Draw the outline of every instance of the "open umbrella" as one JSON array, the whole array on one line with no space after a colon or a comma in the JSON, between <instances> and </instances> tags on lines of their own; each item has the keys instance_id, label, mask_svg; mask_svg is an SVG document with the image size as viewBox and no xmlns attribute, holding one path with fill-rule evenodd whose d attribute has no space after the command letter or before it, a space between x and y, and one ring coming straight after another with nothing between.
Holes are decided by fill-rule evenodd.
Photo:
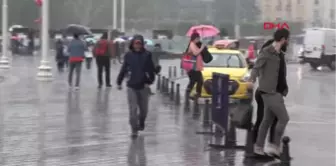
<instances>
[{"instance_id":1,"label":"open umbrella","mask_svg":"<svg viewBox=\"0 0 336 166\"><path fill-rule=\"evenodd\" d=\"M122 38L116 38L116 40L115 38L113 42L115 43L116 42L121 42L119 43L123 42L127 41Z\"/></svg>"},{"instance_id":2,"label":"open umbrella","mask_svg":"<svg viewBox=\"0 0 336 166\"><path fill-rule=\"evenodd\" d=\"M188 31L186 35L190 37L194 32L195 32L199 33L201 37L210 37L218 35L220 32L217 28L211 25L199 25L195 26L192 26Z\"/></svg>"},{"instance_id":3,"label":"open umbrella","mask_svg":"<svg viewBox=\"0 0 336 166\"><path fill-rule=\"evenodd\" d=\"M11 27L10 25L9 31L12 32L14 32L12 31L16 28L24 28L24 26L20 25L12 25Z\"/></svg>"},{"instance_id":4,"label":"open umbrella","mask_svg":"<svg viewBox=\"0 0 336 166\"><path fill-rule=\"evenodd\" d=\"M90 28L87 27L82 25L74 24L70 24L70 26L69 24L65 30L67 34L71 34L86 35L92 35L92 33L90 29Z\"/></svg>"}]
</instances>

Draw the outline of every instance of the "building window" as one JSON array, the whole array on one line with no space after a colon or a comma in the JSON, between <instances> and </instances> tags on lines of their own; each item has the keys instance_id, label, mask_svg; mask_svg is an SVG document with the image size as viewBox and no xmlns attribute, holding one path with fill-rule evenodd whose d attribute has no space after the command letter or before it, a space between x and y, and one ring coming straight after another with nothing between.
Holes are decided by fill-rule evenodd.
<instances>
[{"instance_id":1,"label":"building window","mask_svg":"<svg viewBox=\"0 0 336 166\"><path fill-rule=\"evenodd\" d=\"M315 0L314 3L316 5L320 4L319 3L319 0Z\"/></svg>"}]
</instances>

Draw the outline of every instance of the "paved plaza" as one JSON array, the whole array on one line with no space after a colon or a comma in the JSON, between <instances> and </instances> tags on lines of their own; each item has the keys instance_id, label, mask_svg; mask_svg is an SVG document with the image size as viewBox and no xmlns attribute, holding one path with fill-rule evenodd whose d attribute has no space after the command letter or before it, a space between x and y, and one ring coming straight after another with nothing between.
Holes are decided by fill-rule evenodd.
<instances>
[{"instance_id":1,"label":"paved plaza","mask_svg":"<svg viewBox=\"0 0 336 166\"><path fill-rule=\"evenodd\" d=\"M185 112L182 108L173 106L166 97L159 94L152 96L150 102L150 108L145 131L140 133L139 139L131 140L128 122L128 109L125 89L118 91L114 83L120 65L113 65L111 78L114 86L110 89L97 89L95 65L91 71L83 68L81 88L78 92L69 91L66 81L68 73L54 73L54 78L52 82L40 82L36 80L37 67L39 63L39 57L14 57L11 70L0 71L0 114L1 119L0 132L2 159L0 165L7 166L161 166L256 166L279 165L275 163L244 163L244 152L230 150L221 152L208 148L208 142L213 140L208 136L196 135L195 131L200 129L201 120L193 118L192 112ZM301 66L291 63L288 68L289 96L285 99L290 115L290 121L286 133L292 140L290 144L292 160L292 166L335 166L335 73L327 70L323 71L311 71L308 66ZM163 73L167 73L167 65L179 65L179 60L166 60L161 62L164 67ZM245 137L245 131L238 131L238 143L243 144ZM180 87L185 87L187 79L179 79ZM155 85L151 88L155 91Z\"/></svg>"}]
</instances>

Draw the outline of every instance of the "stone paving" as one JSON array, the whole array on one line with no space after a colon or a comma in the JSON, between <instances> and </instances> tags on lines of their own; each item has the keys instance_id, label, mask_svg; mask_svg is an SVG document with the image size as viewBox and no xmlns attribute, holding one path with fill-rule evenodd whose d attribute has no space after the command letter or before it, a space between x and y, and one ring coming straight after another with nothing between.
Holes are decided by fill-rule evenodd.
<instances>
[{"instance_id":1,"label":"stone paving","mask_svg":"<svg viewBox=\"0 0 336 166\"><path fill-rule=\"evenodd\" d=\"M0 92L1 132L2 166L98 166L220 166L248 166L279 165L275 163L263 163L243 164L243 152L227 151L221 152L209 149L207 143L212 139L207 136L196 135L195 131L200 128L200 120L194 119L192 115L177 107L173 106L163 97L159 94L151 97L149 114L146 129L137 140L132 141L129 136L128 114L125 91L117 91L115 86L109 90L105 89L98 90L96 85L95 68L91 71L83 70L82 84L79 92L69 91L66 83L67 73L54 73L54 81L47 83L39 82L35 79L38 63L38 58L28 57L18 57L13 60L12 68L8 71L1 71L0 75L5 76L5 80L0 85ZM291 119L286 134L292 138L291 146L292 166L314 166L318 165L329 166L335 165L335 73L326 71L313 72L304 67L291 65L288 67L290 92L286 100ZM238 142L243 144L244 136L244 131L238 131ZM163 66L174 65L177 61L164 61ZM111 67L113 71L119 70L119 65ZM178 81L183 85L187 82L183 79ZM112 79L116 78L116 72L112 72ZM162 73L167 73L165 68Z\"/></svg>"}]
</instances>

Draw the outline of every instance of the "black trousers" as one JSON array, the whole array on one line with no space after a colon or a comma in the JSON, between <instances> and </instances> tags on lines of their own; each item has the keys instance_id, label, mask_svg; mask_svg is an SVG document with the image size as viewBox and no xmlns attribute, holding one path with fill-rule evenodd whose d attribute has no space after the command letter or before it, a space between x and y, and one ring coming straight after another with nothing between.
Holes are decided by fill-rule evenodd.
<instances>
[{"instance_id":1,"label":"black trousers","mask_svg":"<svg viewBox=\"0 0 336 166\"><path fill-rule=\"evenodd\" d=\"M99 56L95 58L97 59L96 60L98 71L97 69L98 75L98 84L101 85L103 84L103 72L105 69L105 81L106 85L110 85L110 57L106 56Z\"/></svg>"},{"instance_id":2,"label":"black trousers","mask_svg":"<svg viewBox=\"0 0 336 166\"><path fill-rule=\"evenodd\" d=\"M202 89L203 83L203 79L202 72L200 71L196 71L192 70L187 73L189 77L189 83L187 87L187 92L190 92L194 86L196 84L197 84L196 87L196 91L200 96Z\"/></svg>"},{"instance_id":3,"label":"black trousers","mask_svg":"<svg viewBox=\"0 0 336 166\"><path fill-rule=\"evenodd\" d=\"M255 99L257 103L257 117L253 130L253 141L255 144L258 135L259 127L263 119L264 115L264 104L261 94L262 96L262 92L258 90L256 90L255 95ZM277 123L277 119L276 117L270 128L269 139L269 143L274 143L274 139L275 129Z\"/></svg>"}]
</instances>

